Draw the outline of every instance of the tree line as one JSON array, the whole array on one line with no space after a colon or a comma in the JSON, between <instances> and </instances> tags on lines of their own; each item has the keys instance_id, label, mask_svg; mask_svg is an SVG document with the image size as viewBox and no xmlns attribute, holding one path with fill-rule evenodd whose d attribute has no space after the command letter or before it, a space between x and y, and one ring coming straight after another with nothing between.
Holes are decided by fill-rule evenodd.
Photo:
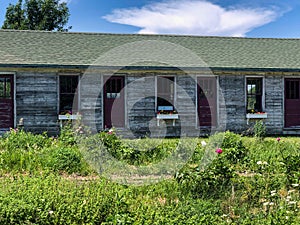
<instances>
[{"instance_id":1,"label":"tree line","mask_svg":"<svg viewBox=\"0 0 300 225\"><path fill-rule=\"evenodd\" d=\"M19 0L16 4L9 4L6 10L5 19L1 29L29 30L35 30L58 31L67 31L71 29L71 26L67 27L66 26L68 22L70 14L66 3L59 0L25 0L23 3L23 0Z\"/></svg>"}]
</instances>

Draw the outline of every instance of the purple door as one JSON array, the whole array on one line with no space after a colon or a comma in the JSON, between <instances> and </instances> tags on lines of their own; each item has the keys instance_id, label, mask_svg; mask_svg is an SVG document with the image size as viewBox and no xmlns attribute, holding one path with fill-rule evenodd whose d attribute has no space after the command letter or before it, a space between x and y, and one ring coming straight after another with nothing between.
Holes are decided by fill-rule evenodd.
<instances>
[{"instance_id":1,"label":"purple door","mask_svg":"<svg viewBox=\"0 0 300 225\"><path fill-rule=\"evenodd\" d=\"M209 127L216 126L216 117L217 119L216 112L216 103L217 95L216 82L216 78L214 77L198 77L197 81L198 83L198 92L197 90L198 96L198 112L199 126L202 127Z\"/></svg>"},{"instance_id":2,"label":"purple door","mask_svg":"<svg viewBox=\"0 0 300 225\"><path fill-rule=\"evenodd\" d=\"M0 129L4 129L9 128L14 126L14 110L13 85L13 76L11 75L0 75Z\"/></svg>"},{"instance_id":3,"label":"purple door","mask_svg":"<svg viewBox=\"0 0 300 225\"><path fill-rule=\"evenodd\" d=\"M124 77L122 76L114 76L110 77L105 77L104 80L105 85L104 88L104 128L118 127L122 127L121 128L125 126L125 118L124 97Z\"/></svg>"},{"instance_id":4,"label":"purple door","mask_svg":"<svg viewBox=\"0 0 300 225\"><path fill-rule=\"evenodd\" d=\"M296 79L290 78L289 79L285 79L285 127L299 127L300 125L300 95L299 91L300 79Z\"/></svg>"}]
</instances>

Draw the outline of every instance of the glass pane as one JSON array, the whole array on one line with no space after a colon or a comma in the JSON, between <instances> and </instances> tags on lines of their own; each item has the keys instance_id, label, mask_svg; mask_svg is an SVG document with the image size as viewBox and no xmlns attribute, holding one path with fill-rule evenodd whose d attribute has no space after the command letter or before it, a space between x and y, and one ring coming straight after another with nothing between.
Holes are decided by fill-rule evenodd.
<instances>
[{"instance_id":1,"label":"glass pane","mask_svg":"<svg viewBox=\"0 0 300 225\"><path fill-rule=\"evenodd\" d=\"M5 97L5 78L0 78L0 97L3 97L1 98Z\"/></svg>"},{"instance_id":2,"label":"glass pane","mask_svg":"<svg viewBox=\"0 0 300 225\"><path fill-rule=\"evenodd\" d=\"M61 114L72 113L71 111L73 106L74 97L76 92L79 80L79 77L77 76L60 76L60 112Z\"/></svg>"},{"instance_id":3,"label":"glass pane","mask_svg":"<svg viewBox=\"0 0 300 225\"><path fill-rule=\"evenodd\" d=\"M6 84L5 91L6 89L5 97L10 98L11 96L11 82L10 78L6 78Z\"/></svg>"},{"instance_id":4,"label":"glass pane","mask_svg":"<svg viewBox=\"0 0 300 225\"><path fill-rule=\"evenodd\" d=\"M247 78L247 86L246 84L247 92L247 112L261 112L262 110L262 92L263 94L262 85L262 78Z\"/></svg>"}]
</instances>

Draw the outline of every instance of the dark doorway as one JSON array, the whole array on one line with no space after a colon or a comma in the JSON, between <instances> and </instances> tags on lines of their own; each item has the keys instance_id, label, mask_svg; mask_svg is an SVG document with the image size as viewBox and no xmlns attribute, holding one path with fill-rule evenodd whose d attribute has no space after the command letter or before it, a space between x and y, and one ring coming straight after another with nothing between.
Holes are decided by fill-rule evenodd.
<instances>
[{"instance_id":1,"label":"dark doorway","mask_svg":"<svg viewBox=\"0 0 300 225\"><path fill-rule=\"evenodd\" d=\"M4 129L14 127L14 91L13 89L14 85L13 75L0 75L0 129Z\"/></svg>"},{"instance_id":2,"label":"dark doorway","mask_svg":"<svg viewBox=\"0 0 300 225\"><path fill-rule=\"evenodd\" d=\"M216 111L217 113L216 106L217 99L216 78L214 77L198 77L197 81L198 87L197 85L198 107L198 114L199 124L200 128L210 128L216 126L217 120Z\"/></svg>"}]
</instances>

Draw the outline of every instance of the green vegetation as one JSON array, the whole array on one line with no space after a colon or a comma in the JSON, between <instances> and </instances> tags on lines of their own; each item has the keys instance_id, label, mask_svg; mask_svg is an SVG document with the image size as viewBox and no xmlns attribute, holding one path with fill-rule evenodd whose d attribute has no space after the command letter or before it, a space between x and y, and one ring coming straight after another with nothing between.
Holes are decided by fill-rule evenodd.
<instances>
[{"instance_id":1,"label":"green vegetation","mask_svg":"<svg viewBox=\"0 0 300 225\"><path fill-rule=\"evenodd\" d=\"M53 30L62 31L67 31L72 27L64 28L68 21L70 15L68 7L66 2L61 1L57 0L25 0L25 2L22 0L18 0L18 2L14 5L10 3L6 10L5 19L1 29L31 30L38 30L55 31Z\"/></svg>"},{"instance_id":2,"label":"green vegetation","mask_svg":"<svg viewBox=\"0 0 300 225\"><path fill-rule=\"evenodd\" d=\"M0 224L300 224L300 138L275 138L245 137L229 132L219 133L208 139L195 139L197 143L194 153L185 166L178 171L174 177L154 184L137 186L132 185L118 184L96 174L93 170L85 161L83 155L76 143L76 137L72 135L80 130L73 132L67 125L58 138L49 137L45 134L36 135L20 130L12 130L0 139ZM132 166L137 165L150 165L166 158L174 152L174 147L181 141L177 139L164 140L160 144L151 139L131 140L121 140L112 132L104 132L86 138L86 144L100 140L110 153L117 159ZM142 149L148 149L153 146L150 151L137 151L133 144Z\"/></svg>"}]
</instances>

